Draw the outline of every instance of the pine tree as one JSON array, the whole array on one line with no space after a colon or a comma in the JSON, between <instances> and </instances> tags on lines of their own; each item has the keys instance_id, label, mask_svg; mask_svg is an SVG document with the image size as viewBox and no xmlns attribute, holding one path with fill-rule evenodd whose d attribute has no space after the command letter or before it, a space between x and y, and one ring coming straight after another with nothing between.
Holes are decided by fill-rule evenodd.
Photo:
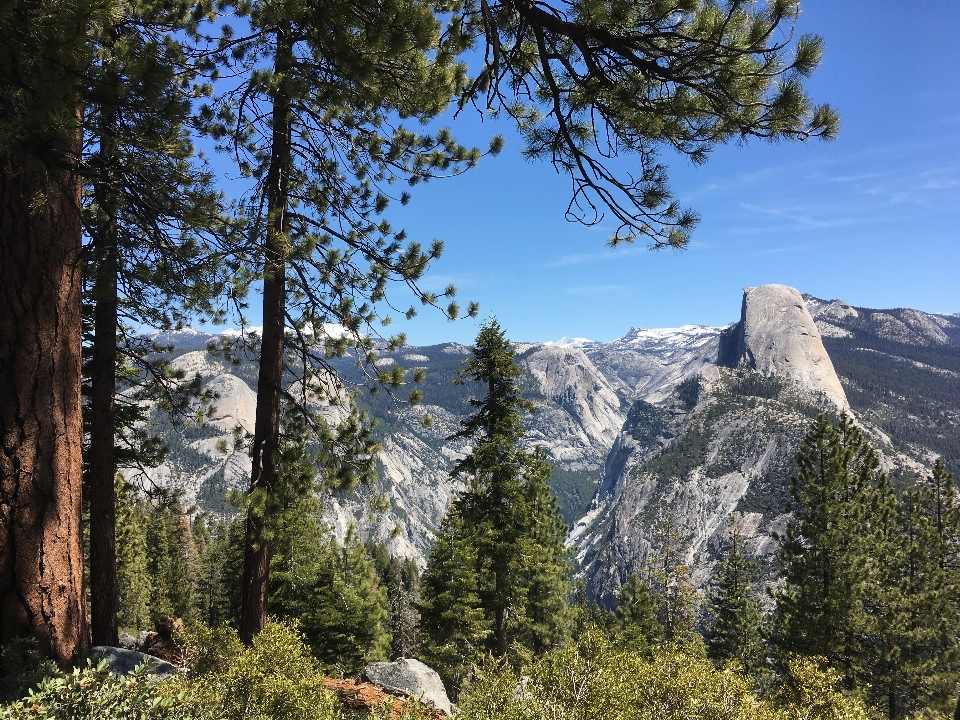
<instances>
[{"instance_id":1,"label":"pine tree","mask_svg":"<svg viewBox=\"0 0 960 720\"><path fill-rule=\"evenodd\" d=\"M386 590L381 586L373 563L355 531L351 529L342 543L336 541L320 523L317 504L309 499L303 503L299 519L289 518L289 524L274 536L276 551L273 568L274 582L271 600L274 613L280 617L296 618L299 629L313 653L331 671L355 673L370 661L384 659L389 652L390 638L384 627L388 616Z\"/></svg>"},{"instance_id":2,"label":"pine tree","mask_svg":"<svg viewBox=\"0 0 960 720\"><path fill-rule=\"evenodd\" d=\"M540 652L562 642L570 633L571 614L565 606L570 595L570 554L565 545L566 528L560 517L558 505L547 484L551 469L541 448L529 453L519 448L524 432L522 416L536 408L522 396L516 380L522 376L509 342L495 319L482 325L471 355L458 373L457 383L475 382L484 394L469 401L476 411L461 422L461 430L454 436L468 439L473 444L470 453L455 465L452 475L465 478L466 490L453 502L428 563L423 582L422 627L435 652L462 658L457 667L463 672L479 650L472 644L482 633L470 623L466 637L460 637L454 624L458 614L473 608L485 614L486 649L502 658L512 649Z\"/></svg>"},{"instance_id":3,"label":"pine tree","mask_svg":"<svg viewBox=\"0 0 960 720\"><path fill-rule=\"evenodd\" d=\"M522 475L525 456L517 446L523 435L522 416L535 410L535 406L522 398L520 389L515 382L523 374L515 362L512 349L498 323L494 320L484 324L477 336L472 355L458 372L458 384L475 381L485 393L483 397L469 400L475 411L467 420L461 420L461 430L452 437L473 440L472 452L456 463L451 475L466 478L467 489L455 503L462 517L467 536L483 566L478 587L483 609L493 618L492 629L493 651L499 657L506 655L511 634L509 627L510 616L518 609L516 575L526 515L524 504Z\"/></svg>"},{"instance_id":4,"label":"pine tree","mask_svg":"<svg viewBox=\"0 0 960 720\"><path fill-rule=\"evenodd\" d=\"M879 500L870 514L876 529L871 539L879 560L867 595L869 626L866 679L872 700L893 720L909 717L926 708L943 708L955 693L959 654L955 629L960 619L950 597L950 581L943 551L951 545L950 536L957 537L956 515L952 494L952 478L948 478L942 465L937 465L930 482L907 490L898 499L885 482L878 487Z\"/></svg>"},{"instance_id":5,"label":"pine tree","mask_svg":"<svg viewBox=\"0 0 960 720\"><path fill-rule=\"evenodd\" d=\"M13 0L0 6L0 332L0 437L5 438L0 464L0 604L3 608L0 645L20 636L36 637L40 650L65 667L90 645L83 577L82 500L82 425L80 383L82 314L81 305L81 196L77 170L82 146L82 78L91 50L85 31L90 23L102 20L112 9L110 2L56 0Z\"/></svg>"},{"instance_id":6,"label":"pine tree","mask_svg":"<svg viewBox=\"0 0 960 720\"><path fill-rule=\"evenodd\" d=\"M670 515L659 530L660 547L653 553L648 572L650 586L657 605L657 617L667 640L685 640L693 635L697 619L698 593L691 583L681 536L674 518Z\"/></svg>"},{"instance_id":7,"label":"pine tree","mask_svg":"<svg viewBox=\"0 0 960 720\"><path fill-rule=\"evenodd\" d=\"M936 550L939 540L934 518L928 513L930 496L928 488L905 491L898 504L898 528L889 560L881 566L880 592L884 597L884 612L877 613L877 634L883 641L886 662L870 678L874 697L887 707L887 715L892 720L910 717L927 708L940 707L955 694L958 659L956 628L960 620L948 596L946 580Z\"/></svg>"},{"instance_id":8,"label":"pine tree","mask_svg":"<svg viewBox=\"0 0 960 720\"><path fill-rule=\"evenodd\" d=\"M169 616L190 621L196 619L198 604L196 596L197 582L197 558L190 528L190 522L179 502L174 499L154 503L150 509L147 531L147 541L149 549L148 568L152 580L153 590L150 601L150 612L154 620L162 616Z\"/></svg>"},{"instance_id":9,"label":"pine tree","mask_svg":"<svg viewBox=\"0 0 960 720\"><path fill-rule=\"evenodd\" d=\"M524 477L524 500L528 514L526 536L522 544L519 565L520 586L526 588L521 621L523 625L518 635L522 644L538 654L560 645L570 636L572 617L567 601L571 591L571 550L565 546L568 529L562 519L559 504L548 483L552 467L548 464L545 452L538 446L527 462Z\"/></svg>"},{"instance_id":10,"label":"pine tree","mask_svg":"<svg viewBox=\"0 0 960 720\"><path fill-rule=\"evenodd\" d=\"M875 489L880 479L878 456L851 419L844 414L835 428L821 415L811 425L797 454L798 473L791 481L791 493L795 502L794 518L781 542L779 557L785 587L778 593L773 625L774 643L781 658L791 653L823 656L841 673L848 688L856 686L863 672L864 649L863 644L868 622L864 602L871 571L878 562L871 546L868 510L875 501Z\"/></svg>"},{"instance_id":11,"label":"pine tree","mask_svg":"<svg viewBox=\"0 0 960 720\"><path fill-rule=\"evenodd\" d=\"M132 632L150 628L152 617L150 607L150 599L153 592L153 582L149 567L149 551L147 533L149 516L144 507L144 501L134 498L128 486L118 474L117 479L117 515L117 612L119 628Z\"/></svg>"},{"instance_id":12,"label":"pine tree","mask_svg":"<svg viewBox=\"0 0 960 720\"><path fill-rule=\"evenodd\" d=\"M337 402L341 381L328 359L354 349L375 380L397 389L404 384L403 368L375 371L374 339L390 319L378 315L390 280L404 283L426 304L437 304L438 296L420 290L416 283L443 248L438 242L427 252L378 218L391 202L389 185L399 179L411 184L473 165L480 153L459 146L447 131L422 136L390 123L390 115L425 121L441 112L462 82L463 70L447 52L434 53L441 28L430 4L417 0L393 0L364 7L335 0L309 4L264 1L234 3L250 30L243 38L225 31L218 59L239 82L203 111L210 131L227 145L242 174L255 180L248 213L250 244L237 250L238 256L255 259L248 271L262 281L262 335L258 338L259 370L250 493L260 497L247 504L247 536L240 635L248 644L266 621L269 579L271 491L277 482L283 398L297 403L305 414L315 399ZM375 446L362 431L331 439L331 447L352 454L352 462L340 463L344 484L371 476ZM291 393L284 379L285 370L296 378L299 390ZM453 318L460 310L453 301L445 310ZM389 347L403 345L403 337L390 338ZM345 332L328 336L331 322Z\"/></svg>"},{"instance_id":13,"label":"pine tree","mask_svg":"<svg viewBox=\"0 0 960 720\"><path fill-rule=\"evenodd\" d=\"M395 560L398 581L395 593L390 599L391 659L415 657L421 647L420 630L420 614L418 608L420 601L420 571L415 561L409 558L403 561Z\"/></svg>"},{"instance_id":14,"label":"pine tree","mask_svg":"<svg viewBox=\"0 0 960 720\"><path fill-rule=\"evenodd\" d=\"M455 698L473 666L483 658L491 630L478 592L480 561L476 548L469 541L468 531L455 503L444 518L436 536L422 580L422 598L419 606L421 630L428 640L423 649L424 658L440 672L449 691Z\"/></svg>"},{"instance_id":15,"label":"pine tree","mask_svg":"<svg viewBox=\"0 0 960 720\"><path fill-rule=\"evenodd\" d=\"M420 601L420 574L416 561L391 557L385 545L378 543L367 543L367 549L387 595L389 615L386 626L391 638L391 659L415 656L419 648L419 625L420 617L417 607Z\"/></svg>"},{"instance_id":16,"label":"pine tree","mask_svg":"<svg viewBox=\"0 0 960 720\"><path fill-rule=\"evenodd\" d=\"M86 75L85 144L83 156L85 256L84 304L89 307L85 349L86 493L90 511L90 580L92 640L97 645L117 644L115 553L115 502L113 478L119 468L153 467L163 462L164 442L146 432L146 400L159 401L162 408L183 410L195 384L180 384L169 363L150 354L160 349L136 335L144 326L162 329L180 325L193 314L220 319L211 302L227 285L211 243L224 231L219 190L213 187L213 175L194 159L187 124L196 90L191 81L197 73L180 41L170 34L174 29L187 36L211 9L209 3L164 5L137 1L123 3L122 11L89 29L95 57Z\"/></svg>"},{"instance_id":17,"label":"pine tree","mask_svg":"<svg viewBox=\"0 0 960 720\"><path fill-rule=\"evenodd\" d=\"M619 641L631 648L641 652L663 639L664 631L658 619L658 605L651 593L649 584L636 573L631 573L620 587L617 594L616 618L618 622L616 628Z\"/></svg>"},{"instance_id":18,"label":"pine tree","mask_svg":"<svg viewBox=\"0 0 960 720\"><path fill-rule=\"evenodd\" d=\"M762 666L765 660L765 651L762 633L763 615L761 603L752 590L758 574L758 565L746 557L744 544L737 519L732 517L729 541L725 556L716 573L707 600L710 623L707 643L709 656L716 661L725 662L731 660L737 661L746 673L752 674Z\"/></svg>"},{"instance_id":19,"label":"pine tree","mask_svg":"<svg viewBox=\"0 0 960 720\"><path fill-rule=\"evenodd\" d=\"M241 579L243 560L244 528L242 520L234 519L229 522L222 520L208 523L209 539L199 557L197 595L199 619L211 628L226 623L235 627L239 624L240 610Z\"/></svg>"},{"instance_id":20,"label":"pine tree","mask_svg":"<svg viewBox=\"0 0 960 720\"><path fill-rule=\"evenodd\" d=\"M683 247L697 221L696 213L681 208L668 189L667 168L657 158L661 147L687 155L696 164L703 163L718 144L755 138L803 140L813 137L834 138L839 128L838 116L828 105L813 106L801 83L818 66L823 49L823 39L806 34L787 52L800 9L798 0L664 3L654 0L635 0L626 5L612 0L591 4L530 3L519 0L468 0L456 6L466 38L451 37L465 47L476 36L486 40L485 65L474 79L461 103L482 98L494 113L504 112L517 122L525 141L523 152L527 158L548 160L558 172L569 174L573 191L566 217L592 226L609 214L618 226L610 240L613 245L646 236L654 247ZM610 159L635 152L640 168L620 171Z\"/></svg>"}]
</instances>

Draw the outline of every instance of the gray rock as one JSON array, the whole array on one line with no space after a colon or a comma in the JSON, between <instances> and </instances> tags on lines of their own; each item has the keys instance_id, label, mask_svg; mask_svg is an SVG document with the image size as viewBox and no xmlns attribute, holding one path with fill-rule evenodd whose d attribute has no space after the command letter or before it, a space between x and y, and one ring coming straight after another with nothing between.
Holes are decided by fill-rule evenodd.
<instances>
[{"instance_id":1,"label":"gray rock","mask_svg":"<svg viewBox=\"0 0 960 720\"><path fill-rule=\"evenodd\" d=\"M825 396L840 410L850 412L845 393L823 344L819 330L806 306L803 298L797 290L783 285L772 284L754 288L744 288L741 320L728 331L721 340L719 363L733 367L743 364L768 376L779 376L794 381L808 391Z\"/></svg>"},{"instance_id":2,"label":"gray rock","mask_svg":"<svg viewBox=\"0 0 960 720\"><path fill-rule=\"evenodd\" d=\"M362 678L369 682L403 692L433 706L447 715L452 716L452 708L443 684L437 672L417 659L401 658L393 662L377 662L369 664L362 673Z\"/></svg>"},{"instance_id":3,"label":"gray rock","mask_svg":"<svg viewBox=\"0 0 960 720\"><path fill-rule=\"evenodd\" d=\"M125 649L136 649L137 645L137 638L127 633L119 633L118 646Z\"/></svg>"},{"instance_id":4,"label":"gray rock","mask_svg":"<svg viewBox=\"0 0 960 720\"><path fill-rule=\"evenodd\" d=\"M133 649L144 649L153 632L145 630L138 633Z\"/></svg>"},{"instance_id":5,"label":"gray rock","mask_svg":"<svg viewBox=\"0 0 960 720\"><path fill-rule=\"evenodd\" d=\"M158 679L164 679L176 673L177 669L174 665L153 656L129 649L105 646L95 646L91 648L95 661L106 660L109 668L116 675L128 675L139 665L145 662L149 663L151 673Z\"/></svg>"}]
</instances>

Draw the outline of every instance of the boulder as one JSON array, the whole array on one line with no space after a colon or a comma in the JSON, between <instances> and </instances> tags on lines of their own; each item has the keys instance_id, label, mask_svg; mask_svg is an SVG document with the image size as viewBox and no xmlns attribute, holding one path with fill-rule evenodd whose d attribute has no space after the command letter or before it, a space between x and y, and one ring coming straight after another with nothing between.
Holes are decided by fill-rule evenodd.
<instances>
[{"instance_id":1,"label":"boulder","mask_svg":"<svg viewBox=\"0 0 960 720\"><path fill-rule=\"evenodd\" d=\"M390 690L398 690L425 703L430 704L450 717L452 713L452 708L443 684L437 672L419 660L413 659L401 658L393 662L375 662L367 665L361 676L363 680L379 685Z\"/></svg>"},{"instance_id":2,"label":"boulder","mask_svg":"<svg viewBox=\"0 0 960 720\"><path fill-rule=\"evenodd\" d=\"M92 651L94 661L106 660L109 668L116 676L128 675L139 665L146 662L150 665L151 673L158 679L164 679L176 673L178 669L173 665L156 657L133 650L107 646L93 646Z\"/></svg>"}]
</instances>

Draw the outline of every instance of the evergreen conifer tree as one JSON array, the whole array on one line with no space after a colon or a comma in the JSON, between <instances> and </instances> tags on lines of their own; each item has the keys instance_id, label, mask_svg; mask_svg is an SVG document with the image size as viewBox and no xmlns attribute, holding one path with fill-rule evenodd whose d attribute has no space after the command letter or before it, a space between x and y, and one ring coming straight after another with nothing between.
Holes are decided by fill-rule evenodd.
<instances>
[{"instance_id":1,"label":"evergreen conifer tree","mask_svg":"<svg viewBox=\"0 0 960 720\"><path fill-rule=\"evenodd\" d=\"M480 153L459 146L445 130L435 135L419 135L389 121L389 116L425 121L441 112L463 82L463 70L447 52L435 52L441 27L431 5L420 0L393 0L362 7L336 0L307 4L264 0L234 3L250 29L242 38L224 33L218 58L240 82L203 111L210 131L228 147L242 174L255 180L248 212L250 244L236 251L256 261L247 269L263 282L262 333L256 343L260 361L250 489L240 635L248 644L266 621L270 559L270 521L275 504L269 497L278 479L282 405L293 401L306 414L315 398L338 402L340 380L328 360L353 348L368 370L374 366L373 340L390 319L378 316L390 280L404 283L426 304L437 304L438 296L420 290L417 283L443 246L438 242L427 252L379 218L392 200L389 185L400 179L412 184L473 165ZM332 450L352 456L337 466L341 486L370 477L375 448L358 415L339 436L327 436ZM371 371L372 379L397 389L404 384L404 370L398 366L388 371ZM299 390L291 393L284 371L296 376ZM460 309L452 300L445 311L454 318ZM389 347L403 345L404 337L390 338ZM343 332L327 333L333 323Z\"/></svg>"},{"instance_id":2,"label":"evergreen conifer tree","mask_svg":"<svg viewBox=\"0 0 960 720\"><path fill-rule=\"evenodd\" d=\"M684 640L689 638L694 631L697 620L698 593L691 583L685 554L676 521L672 516L668 516L659 532L660 546L653 554L648 573L650 586L657 605L657 617L667 640Z\"/></svg>"},{"instance_id":3,"label":"evergreen conifer tree","mask_svg":"<svg viewBox=\"0 0 960 720\"><path fill-rule=\"evenodd\" d=\"M0 645L22 636L36 637L40 650L64 666L88 648L90 642L84 587L81 486L82 482L81 345L81 185L78 172L82 141L82 80L91 52L85 28L106 18L114 10L112 2L57 0L14 0L0 5L0 310L0 434L5 440L0 460Z\"/></svg>"},{"instance_id":4,"label":"evergreen conifer tree","mask_svg":"<svg viewBox=\"0 0 960 720\"><path fill-rule=\"evenodd\" d=\"M161 616L170 616L188 621L196 620L198 603L196 597L197 577L197 556L193 541L189 519L178 500L154 503L150 510L147 535L149 551L148 567L152 580L153 590L150 603L151 614L154 620Z\"/></svg>"},{"instance_id":5,"label":"evergreen conifer tree","mask_svg":"<svg viewBox=\"0 0 960 720\"><path fill-rule=\"evenodd\" d=\"M871 544L868 510L875 504L877 484L880 480L879 457L849 416L842 415L836 428L821 414L807 431L797 457L799 473L792 479L791 492L795 502L794 518L781 542L779 558L785 585L778 594L773 626L774 645L782 657L790 653L823 656L841 673L848 688L856 687L864 672L864 641L868 620L864 603L871 572L878 562Z\"/></svg>"},{"instance_id":6,"label":"evergreen conifer tree","mask_svg":"<svg viewBox=\"0 0 960 720\"><path fill-rule=\"evenodd\" d=\"M240 615L240 581L242 573L244 525L241 519L234 519L228 522L223 520L208 522L207 533L209 539L199 557L198 570L197 600L200 620L212 628L225 623L237 627Z\"/></svg>"},{"instance_id":7,"label":"evergreen conifer tree","mask_svg":"<svg viewBox=\"0 0 960 720\"><path fill-rule=\"evenodd\" d=\"M746 673L753 673L764 665L765 651L762 634L763 615L761 603L752 590L758 573L758 565L746 557L744 543L737 520L732 517L729 541L726 553L714 577L707 601L710 624L708 635L708 654L712 659L722 662L735 659Z\"/></svg>"},{"instance_id":8,"label":"evergreen conifer tree","mask_svg":"<svg viewBox=\"0 0 960 720\"><path fill-rule=\"evenodd\" d=\"M571 590L571 550L565 546L568 527L563 522L558 501L548 483L552 469L542 448L537 447L527 461L524 476L524 501L528 512L526 536L521 546L522 553L519 564L520 585L525 588L521 630L518 634L522 644L538 654L563 643L570 635L572 616L568 603Z\"/></svg>"},{"instance_id":9,"label":"evergreen conifer tree","mask_svg":"<svg viewBox=\"0 0 960 720\"><path fill-rule=\"evenodd\" d=\"M118 627L131 633L151 628L150 600L153 593L153 582L149 567L149 551L147 535L148 514L145 510L143 501L133 497L129 487L118 473L117 480L117 589Z\"/></svg>"},{"instance_id":10,"label":"evergreen conifer tree","mask_svg":"<svg viewBox=\"0 0 960 720\"><path fill-rule=\"evenodd\" d=\"M950 597L950 582L942 551L951 544L949 537L958 531L951 489L945 486L945 470L938 464L930 481L905 491L897 498L887 483L881 481L877 492L878 500L870 514L875 528L870 541L879 560L867 593L868 628L865 683L869 685L871 699L891 720L912 717L919 711L930 708L943 709L954 696L959 656L955 629L960 619Z\"/></svg>"},{"instance_id":11,"label":"evergreen conifer tree","mask_svg":"<svg viewBox=\"0 0 960 720\"><path fill-rule=\"evenodd\" d=\"M419 647L419 625L420 617L417 607L420 601L420 573L416 562L411 559L392 558L383 543L368 543L367 548L381 582L387 592L389 617L386 626L391 637L391 659L406 657L414 657Z\"/></svg>"},{"instance_id":12,"label":"evergreen conifer tree","mask_svg":"<svg viewBox=\"0 0 960 720\"><path fill-rule=\"evenodd\" d=\"M390 637L385 628L388 613L386 590L380 583L373 563L355 531L351 529L342 543L335 540L320 522L317 503L308 498L300 507L299 519L289 515L288 524L274 536L276 552L273 561L274 584L271 599L274 615L296 619L300 630L315 656L331 671L357 673L368 662L387 658L390 647Z\"/></svg>"},{"instance_id":13,"label":"evergreen conifer tree","mask_svg":"<svg viewBox=\"0 0 960 720\"><path fill-rule=\"evenodd\" d=\"M409 558L402 561L394 560L397 571L397 587L390 601L391 658L412 657L418 653L421 645L420 634L420 616L418 608L420 600L420 571L415 561Z\"/></svg>"},{"instance_id":14,"label":"evergreen conifer tree","mask_svg":"<svg viewBox=\"0 0 960 720\"><path fill-rule=\"evenodd\" d=\"M620 641L630 647L641 651L662 640L664 633L663 628L658 619L658 605L651 593L649 584L638 574L632 572L620 587L617 594L617 606L616 610L617 632Z\"/></svg>"},{"instance_id":15,"label":"evergreen conifer tree","mask_svg":"<svg viewBox=\"0 0 960 720\"><path fill-rule=\"evenodd\" d=\"M179 326L192 314L220 319L213 302L228 285L212 245L225 230L219 191L213 186L213 175L196 159L187 126L197 89L191 81L197 71L178 38L195 32L198 21L212 10L208 2L169 5L136 1L123 3L117 14L89 28L95 56L86 75L85 140L83 155L85 258L84 304L89 307L85 347L86 495L90 511L90 581L92 638L95 645L117 644L114 495L113 478L119 468L156 466L163 460L164 444L147 433L145 399L157 400L162 408L183 410L197 384L177 382L183 377L171 371L169 363L151 354L160 349L136 335L144 326L160 329Z\"/></svg>"},{"instance_id":16,"label":"evergreen conifer tree","mask_svg":"<svg viewBox=\"0 0 960 720\"><path fill-rule=\"evenodd\" d=\"M471 452L454 466L453 475L466 478L466 490L452 504L423 578L422 627L434 648L451 645L450 654L470 655L470 641L480 634L470 627L471 638L458 639L450 624L459 608L466 604L484 612L487 625L487 649L501 658L514 646L538 652L563 641L570 631L570 613L565 606L570 595L570 556L565 544L566 529L560 517L559 507L547 484L551 469L542 450L527 452L518 447L524 433L522 417L536 408L522 397L517 381L522 375L508 340L495 319L483 324L469 358L464 360L456 383L475 382L484 394L469 401L476 411L461 423L461 430L454 436L471 440ZM472 565L457 564L457 557L472 560Z\"/></svg>"},{"instance_id":17,"label":"evergreen conifer tree","mask_svg":"<svg viewBox=\"0 0 960 720\"><path fill-rule=\"evenodd\" d=\"M883 604L885 611L877 614L877 635L884 641L881 647L887 651L885 672L871 673L872 689L879 702L887 706L887 715L892 720L910 717L927 708L943 707L956 693L956 675L959 660L956 633L959 617L949 598L947 581L936 550L939 544L935 519L929 513L931 496L928 488L906 490L898 504L898 529L889 561L882 564L879 587L886 600Z\"/></svg>"},{"instance_id":18,"label":"evergreen conifer tree","mask_svg":"<svg viewBox=\"0 0 960 720\"><path fill-rule=\"evenodd\" d=\"M491 631L479 594L481 564L476 548L470 541L468 530L455 502L444 518L434 542L427 566L422 577L422 595L419 607L421 631L427 639L423 649L424 658L440 672L449 691L455 697L471 669L483 657Z\"/></svg>"}]
</instances>

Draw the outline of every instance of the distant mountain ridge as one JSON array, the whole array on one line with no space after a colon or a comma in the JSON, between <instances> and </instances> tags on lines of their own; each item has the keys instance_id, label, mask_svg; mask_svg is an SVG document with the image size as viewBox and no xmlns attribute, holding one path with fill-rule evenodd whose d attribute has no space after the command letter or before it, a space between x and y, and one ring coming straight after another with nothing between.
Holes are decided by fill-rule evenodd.
<instances>
[{"instance_id":1,"label":"distant mountain ridge","mask_svg":"<svg viewBox=\"0 0 960 720\"><path fill-rule=\"evenodd\" d=\"M883 453L885 464L898 482L909 482L938 454L956 469L960 448L960 316L935 315L909 309L877 310L853 307L840 300L822 300L783 286L764 286L746 291L741 319L725 328L689 325L671 329L632 329L623 337L607 343L577 338L545 343L516 343L524 393L541 408L528 422L527 444L544 446L555 466L552 483L562 504L591 592L608 599L630 571L640 570L657 541L656 532L667 513L679 519L697 582L708 579L729 515L737 512L754 554L772 569L773 537L787 520L789 476L800 437L816 412L851 411ZM375 432L383 447L376 486L328 499L328 521L341 533L354 522L365 536L383 541L394 554L424 560L445 507L460 488L447 474L464 449L462 442L447 440L467 411L471 388L451 385L452 377L469 350L456 342L382 353L380 361L426 369L425 406L414 411L400 408L383 393L360 396L359 403L381 422ZM188 331L157 335L157 342L177 345L175 364L221 390L213 423L179 433L164 425L172 449L170 461L153 473L155 481L184 489L185 501L215 511L226 511L225 491L243 485L250 466L244 451L222 450L231 424L251 429L256 377L254 364L232 365L204 351L216 335ZM390 503L390 511L371 517L365 495L382 494ZM361 380L350 359L335 363L348 382ZM436 420L430 429L419 424L424 410Z\"/></svg>"}]
</instances>

